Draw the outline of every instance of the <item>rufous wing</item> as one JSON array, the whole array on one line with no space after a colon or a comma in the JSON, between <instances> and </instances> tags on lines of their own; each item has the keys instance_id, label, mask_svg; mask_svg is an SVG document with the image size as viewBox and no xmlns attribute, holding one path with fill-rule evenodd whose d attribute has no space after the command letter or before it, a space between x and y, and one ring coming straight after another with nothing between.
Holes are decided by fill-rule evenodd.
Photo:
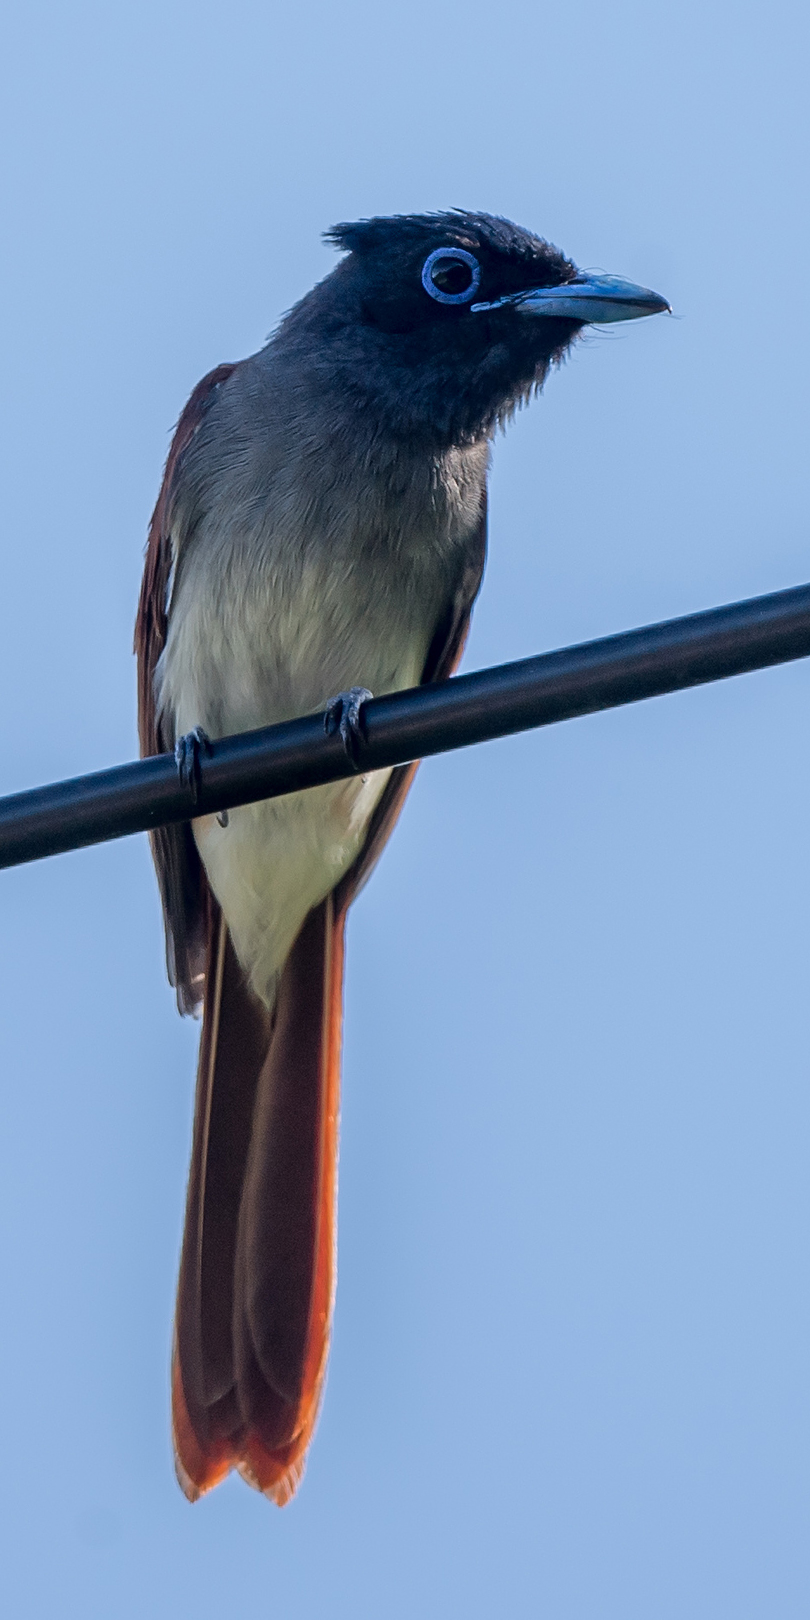
<instances>
[{"instance_id":1,"label":"rufous wing","mask_svg":"<svg viewBox=\"0 0 810 1620\"><path fill-rule=\"evenodd\" d=\"M157 712L155 681L157 666L166 641L173 562L171 535L172 508L177 476L184 454L216 398L219 389L237 368L235 364L222 364L199 382L181 415L173 437L158 498L150 524L134 638L138 677L138 724L141 755L145 757L171 750L175 739L167 737ZM149 833L162 902L169 978L176 991L180 1012L197 1012L203 999L207 958L208 886L189 824L175 824Z\"/></svg>"}]
</instances>

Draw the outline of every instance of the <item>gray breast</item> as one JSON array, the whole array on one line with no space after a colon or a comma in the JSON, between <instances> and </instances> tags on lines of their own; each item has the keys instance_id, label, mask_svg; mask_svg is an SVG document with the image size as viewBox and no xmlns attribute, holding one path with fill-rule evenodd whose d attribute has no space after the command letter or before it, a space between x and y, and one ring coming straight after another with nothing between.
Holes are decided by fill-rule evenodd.
<instances>
[{"instance_id":1,"label":"gray breast","mask_svg":"<svg viewBox=\"0 0 810 1620\"><path fill-rule=\"evenodd\" d=\"M238 369L222 390L181 466L171 513L175 566L167 645L158 672L160 704L179 732L200 723L214 736L312 711L345 685L365 684L378 693L417 682L432 635L454 594L478 528L488 454L487 441L437 454L387 440L377 425L340 409L314 381L290 371L270 347Z\"/></svg>"}]
</instances>

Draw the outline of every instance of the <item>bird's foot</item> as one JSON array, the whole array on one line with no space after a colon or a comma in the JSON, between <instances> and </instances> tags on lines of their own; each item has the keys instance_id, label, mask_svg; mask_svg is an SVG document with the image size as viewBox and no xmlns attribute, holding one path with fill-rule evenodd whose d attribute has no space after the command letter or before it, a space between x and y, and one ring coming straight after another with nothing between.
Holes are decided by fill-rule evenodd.
<instances>
[{"instance_id":1,"label":"bird's foot","mask_svg":"<svg viewBox=\"0 0 810 1620\"><path fill-rule=\"evenodd\" d=\"M359 769L359 757L361 745L365 739L365 728L362 713L363 705L374 696L369 690L363 687L353 687L347 691L341 692L328 701L324 715L324 729L327 737L339 732L345 751L355 770Z\"/></svg>"},{"instance_id":2,"label":"bird's foot","mask_svg":"<svg viewBox=\"0 0 810 1620\"><path fill-rule=\"evenodd\" d=\"M201 784L201 758L211 751L211 741L205 731L199 726L177 739L174 752L178 773L182 787L187 791L194 805L198 802Z\"/></svg>"}]
</instances>

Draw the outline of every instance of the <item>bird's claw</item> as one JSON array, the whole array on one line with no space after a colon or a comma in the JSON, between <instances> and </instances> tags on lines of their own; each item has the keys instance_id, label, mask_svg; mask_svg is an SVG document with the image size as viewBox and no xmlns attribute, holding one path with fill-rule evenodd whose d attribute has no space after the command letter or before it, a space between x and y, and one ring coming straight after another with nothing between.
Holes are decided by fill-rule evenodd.
<instances>
[{"instance_id":1,"label":"bird's claw","mask_svg":"<svg viewBox=\"0 0 810 1620\"><path fill-rule=\"evenodd\" d=\"M205 731L199 726L177 739L174 754L181 785L188 793L194 806L198 802L201 785L201 757L211 752L211 741Z\"/></svg>"},{"instance_id":2,"label":"bird's claw","mask_svg":"<svg viewBox=\"0 0 810 1620\"><path fill-rule=\"evenodd\" d=\"M359 769L360 748L365 739L365 730L362 713L363 705L374 696L369 690L363 687L353 687L330 698L326 706L324 716L324 729L327 737L339 732L345 751L355 770Z\"/></svg>"}]
</instances>

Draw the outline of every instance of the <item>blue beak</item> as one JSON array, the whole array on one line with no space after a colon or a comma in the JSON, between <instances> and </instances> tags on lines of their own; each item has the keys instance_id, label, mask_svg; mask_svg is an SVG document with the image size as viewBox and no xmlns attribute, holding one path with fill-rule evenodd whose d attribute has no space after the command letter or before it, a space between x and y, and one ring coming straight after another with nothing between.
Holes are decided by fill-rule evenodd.
<instances>
[{"instance_id":1,"label":"blue beak","mask_svg":"<svg viewBox=\"0 0 810 1620\"><path fill-rule=\"evenodd\" d=\"M556 287L540 288L508 295L491 303L472 304L471 312L489 311L511 305L528 314L537 314L546 317L561 317L583 323L603 324L629 320L663 312L671 312L671 307L666 299L652 291L618 277L582 274L571 282Z\"/></svg>"}]
</instances>

